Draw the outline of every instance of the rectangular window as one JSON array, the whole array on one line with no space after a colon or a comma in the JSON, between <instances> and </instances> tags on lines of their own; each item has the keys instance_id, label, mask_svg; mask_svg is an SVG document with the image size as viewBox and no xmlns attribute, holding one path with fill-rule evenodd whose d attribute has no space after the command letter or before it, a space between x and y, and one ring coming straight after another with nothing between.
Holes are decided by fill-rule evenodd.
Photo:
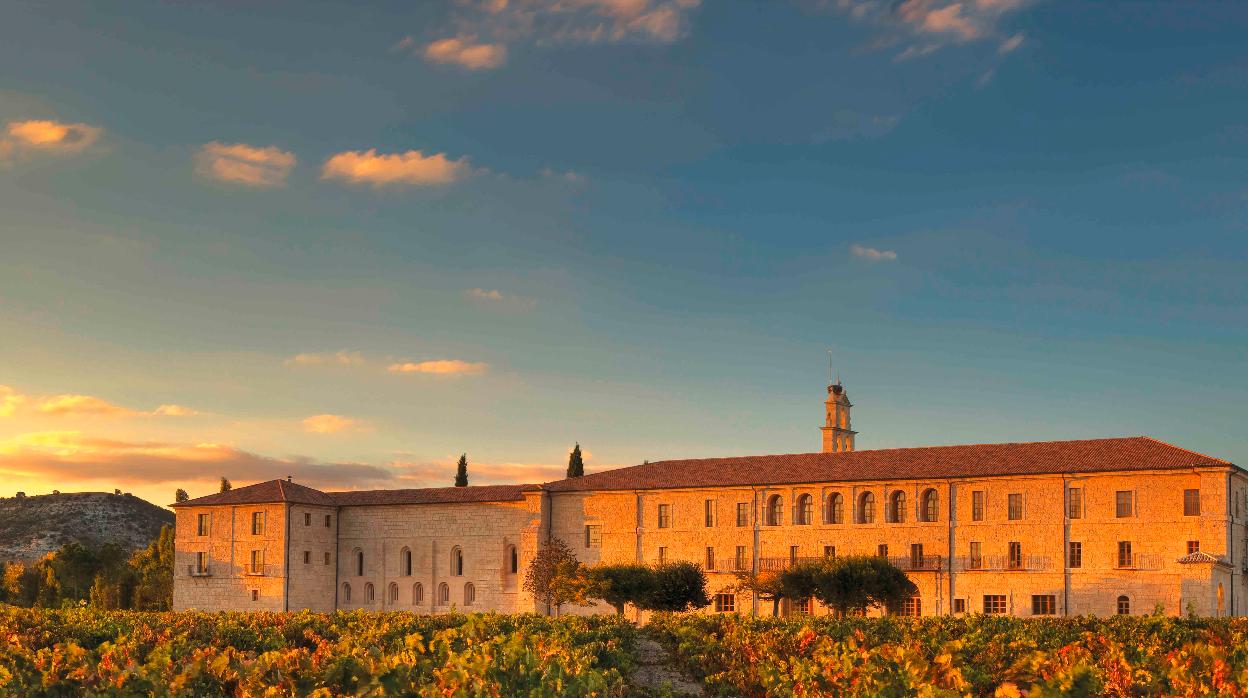
<instances>
[{"instance_id":1,"label":"rectangular window","mask_svg":"<svg viewBox=\"0 0 1248 698\"><path fill-rule=\"evenodd\" d=\"M1005 595L983 595L983 613L988 614L1003 614L1007 613L1007 601Z\"/></svg>"},{"instance_id":2,"label":"rectangular window","mask_svg":"<svg viewBox=\"0 0 1248 698\"><path fill-rule=\"evenodd\" d=\"M208 536L210 529L210 514L202 513L197 515L197 536Z\"/></svg>"},{"instance_id":3,"label":"rectangular window","mask_svg":"<svg viewBox=\"0 0 1248 698\"><path fill-rule=\"evenodd\" d=\"M904 598L901 604L896 610L899 615L910 617L917 617L921 615L921 602L920 597L916 596Z\"/></svg>"},{"instance_id":4,"label":"rectangular window","mask_svg":"<svg viewBox=\"0 0 1248 698\"><path fill-rule=\"evenodd\" d=\"M824 551L824 557L831 558L836 558L836 547L829 545L825 545L823 549Z\"/></svg>"},{"instance_id":5,"label":"rectangular window","mask_svg":"<svg viewBox=\"0 0 1248 698\"><path fill-rule=\"evenodd\" d=\"M706 549L706 570L715 570L715 548L709 545Z\"/></svg>"},{"instance_id":6,"label":"rectangular window","mask_svg":"<svg viewBox=\"0 0 1248 698\"><path fill-rule=\"evenodd\" d=\"M972 521L983 521L985 514L985 491L972 491Z\"/></svg>"},{"instance_id":7,"label":"rectangular window","mask_svg":"<svg viewBox=\"0 0 1248 698\"><path fill-rule=\"evenodd\" d=\"M1008 563L1010 569L1022 569L1023 563L1021 548L1021 542L1009 542L1008 547Z\"/></svg>"},{"instance_id":8,"label":"rectangular window","mask_svg":"<svg viewBox=\"0 0 1248 698\"><path fill-rule=\"evenodd\" d=\"M1083 501L1081 488L1070 488L1068 494L1068 517L1071 519L1080 519L1083 515Z\"/></svg>"},{"instance_id":9,"label":"rectangular window","mask_svg":"<svg viewBox=\"0 0 1248 698\"><path fill-rule=\"evenodd\" d=\"M740 570L745 570L747 566L747 561L746 556L747 554L745 546L736 546L735 553L735 569Z\"/></svg>"},{"instance_id":10,"label":"rectangular window","mask_svg":"<svg viewBox=\"0 0 1248 698\"><path fill-rule=\"evenodd\" d=\"M331 521L332 515L326 514L324 518L324 523L325 527L330 527L331 525Z\"/></svg>"},{"instance_id":11,"label":"rectangular window","mask_svg":"<svg viewBox=\"0 0 1248 698\"><path fill-rule=\"evenodd\" d=\"M809 615L811 611L811 601L808 597L801 599L795 599L790 602L790 615L800 616Z\"/></svg>"},{"instance_id":12,"label":"rectangular window","mask_svg":"<svg viewBox=\"0 0 1248 698\"><path fill-rule=\"evenodd\" d=\"M715 506L715 499L708 499L704 501L704 519L705 527L713 527L716 525Z\"/></svg>"},{"instance_id":13,"label":"rectangular window","mask_svg":"<svg viewBox=\"0 0 1248 698\"><path fill-rule=\"evenodd\" d=\"M252 550L250 554L250 561L249 572L252 574L263 574L264 568L264 550Z\"/></svg>"},{"instance_id":14,"label":"rectangular window","mask_svg":"<svg viewBox=\"0 0 1248 698\"><path fill-rule=\"evenodd\" d=\"M968 569L982 569L983 563L981 548L981 543L973 541L969 543Z\"/></svg>"},{"instance_id":15,"label":"rectangular window","mask_svg":"<svg viewBox=\"0 0 1248 698\"><path fill-rule=\"evenodd\" d=\"M1082 549L1081 542L1072 542L1069 543L1068 560L1068 568L1081 568L1082 564Z\"/></svg>"},{"instance_id":16,"label":"rectangular window","mask_svg":"<svg viewBox=\"0 0 1248 698\"><path fill-rule=\"evenodd\" d=\"M963 598L954 598L953 601L953 613L966 613L966 600Z\"/></svg>"},{"instance_id":17,"label":"rectangular window","mask_svg":"<svg viewBox=\"0 0 1248 698\"><path fill-rule=\"evenodd\" d=\"M1032 615L1054 615L1056 612L1056 599L1055 595L1032 595Z\"/></svg>"},{"instance_id":18,"label":"rectangular window","mask_svg":"<svg viewBox=\"0 0 1248 698\"><path fill-rule=\"evenodd\" d=\"M667 548L661 546L658 550L658 564L662 565L667 563Z\"/></svg>"},{"instance_id":19,"label":"rectangular window","mask_svg":"<svg viewBox=\"0 0 1248 698\"><path fill-rule=\"evenodd\" d=\"M922 569L924 565L924 552L922 544L912 544L910 547L910 562L912 569Z\"/></svg>"},{"instance_id":20,"label":"rectangular window","mask_svg":"<svg viewBox=\"0 0 1248 698\"><path fill-rule=\"evenodd\" d=\"M1115 500L1116 502L1116 518L1127 518L1133 515L1133 491L1117 491Z\"/></svg>"},{"instance_id":21,"label":"rectangular window","mask_svg":"<svg viewBox=\"0 0 1248 698\"><path fill-rule=\"evenodd\" d=\"M259 597L259 589L252 589L250 592L252 601L258 601Z\"/></svg>"},{"instance_id":22,"label":"rectangular window","mask_svg":"<svg viewBox=\"0 0 1248 698\"><path fill-rule=\"evenodd\" d=\"M600 548L602 543L601 525L586 525L585 530L585 546L588 548Z\"/></svg>"},{"instance_id":23,"label":"rectangular window","mask_svg":"<svg viewBox=\"0 0 1248 698\"><path fill-rule=\"evenodd\" d=\"M331 552L324 552L324 560L323 564L327 566L331 564Z\"/></svg>"},{"instance_id":24,"label":"rectangular window","mask_svg":"<svg viewBox=\"0 0 1248 698\"><path fill-rule=\"evenodd\" d=\"M791 565L796 563L798 555L798 546L790 546L789 553L789 559Z\"/></svg>"},{"instance_id":25,"label":"rectangular window","mask_svg":"<svg viewBox=\"0 0 1248 698\"><path fill-rule=\"evenodd\" d=\"M1023 498L1021 493L1012 493L1008 495L1008 520L1021 520L1023 517Z\"/></svg>"},{"instance_id":26,"label":"rectangular window","mask_svg":"<svg viewBox=\"0 0 1248 698\"><path fill-rule=\"evenodd\" d=\"M877 547L877 556L887 558L888 556L888 544L879 544Z\"/></svg>"},{"instance_id":27,"label":"rectangular window","mask_svg":"<svg viewBox=\"0 0 1248 698\"><path fill-rule=\"evenodd\" d=\"M265 512L262 511L252 512L251 523L252 535L263 535L264 531Z\"/></svg>"},{"instance_id":28,"label":"rectangular window","mask_svg":"<svg viewBox=\"0 0 1248 698\"><path fill-rule=\"evenodd\" d=\"M304 513L304 525L306 526L310 526L311 524L311 513Z\"/></svg>"},{"instance_id":29,"label":"rectangular window","mask_svg":"<svg viewBox=\"0 0 1248 698\"><path fill-rule=\"evenodd\" d=\"M1184 492L1184 516L1199 516L1201 512L1200 503L1200 491L1197 489L1186 489ZM1238 506L1238 500L1236 502Z\"/></svg>"},{"instance_id":30,"label":"rectangular window","mask_svg":"<svg viewBox=\"0 0 1248 698\"><path fill-rule=\"evenodd\" d=\"M1200 551L1200 545L1199 541L1187 541L1187 554L1191 554L1196 553Z\"/></svg>"},{"instance_id":31,"label":"rectangular window","mask_svg":"<svg viewBox=\"0 0 1248 698\"><path fill-rule=\"evenodd\" d=\"M303 560L304 564L310 564L311 558L311 551L304 551L303 556Z\"/></svg>"},{"instance_id":32,"label":"rectangular window","mask_svg":"<svg viewBox=\"0 0 1248 698\"><path fill-rule=\"evenodd\" d=\"M658 507L658 528L662 529L671 527L671 504L660 504Z\"/></svg>"},{"instance_id":33,"label":"rectangular window","mask_svg":"<svg viewBox=\"0 0 1248 698\"><path fill-rule=\"evenodd\" d=\"M1129 568L1133 566L1132 544L1128 541L1118 541L1118 553L1117 566L1121 568Z\"/></svg>"},{"instance_id":34,"label":"rectangular window","mask_svg":"<svg viewBox=\"0 0 1248 698\"><path fill-rule=\"evenodd\" d=\"M207 574L209 569L208 554L207 552L198 552L196 555L196 561L195 570L196 574L203 575Z\"/></svg>"},{"instance_id":35,"label":"rectangular window","mask_svg":"<svg viewBox=\"0 0 1248 698\"><path fill-rule=\"evenodd\" d=\"M720 613L735 612L735 595L731 593L720 593L715 595L714 600L714 611Z\"/></svg>"},{"instance_id":36,"label":"rectangular window","mask_svg":"<svg viewBox=\"0 0 1248 698\"><path fill-rule=\"evenodd\" d=\"M736 525L739 527L744 527L749 525L749 502L739 502L736 506Z\"/></svg>"}]
</instances>

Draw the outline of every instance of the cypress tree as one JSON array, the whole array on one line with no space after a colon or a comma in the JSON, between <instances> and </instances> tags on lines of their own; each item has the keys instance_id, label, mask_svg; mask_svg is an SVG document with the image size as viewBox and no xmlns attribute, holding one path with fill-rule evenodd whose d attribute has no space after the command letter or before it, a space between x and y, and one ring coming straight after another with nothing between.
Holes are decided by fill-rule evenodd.
<instances>
[{"instance_id":1,"label":"cypress tree","mask_svg":"<svg viewBox=\"0 0 1248 698\"><path fill-rule=\"evenodd\" d=\"M584 474L584 464L580 447L578 442L570 455L567 471L567 477L582 477Z\"/></svg>"},{"instance_id":2,"label":"cypress tree","mask_svg":"<svg viewBox=\"0 0 1248 698\"><path fill-rule=\"evenodd\" d=\"M229 491L232 489L232 485L230 481L226 478L222 476L220 483L220 492L224 493Z\"/></svg>"},{"instance_id":3,"label":"cypress tree","mask_svg":"<svg viewBox=\"0 0 1248 698\"><path fill-rule=\"evenodd\" d=\"M457 469L454 482L454 486L459 487L468 487L467 464L466 453L461 455L457 465Z\"/></svg>"},{"instance_id":4,"label":"cypress tree","mask_svg":"<svg viewBox=\"0 0 1248 698\"><path fill-rule=\"evenodd\" d=\"M189 495L184 489L178 488L175 493L175 502L180 503L185 502L189 500Z\"/></svg>"}]
</instances>

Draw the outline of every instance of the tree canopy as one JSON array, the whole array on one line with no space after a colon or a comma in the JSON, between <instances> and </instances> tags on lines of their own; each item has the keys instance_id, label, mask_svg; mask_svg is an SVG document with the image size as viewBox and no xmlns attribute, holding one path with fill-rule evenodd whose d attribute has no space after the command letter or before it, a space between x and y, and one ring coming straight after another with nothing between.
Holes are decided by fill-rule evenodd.
<instances>
[{"instance_id":1,"label":"tree canopy","mask_svg":"<svg viewBox=\"0 0 1248 698\"><path fill-rule=\"evenodd\" d=\"M549 607L553 607L557 616L564 603L576 603L582 605L594 605L590 600L593 596L593 581L583 572L581 564L563 539L553 538L540 548L529 564L523 586L524 590Z\"/></svg>"}]
</instances>

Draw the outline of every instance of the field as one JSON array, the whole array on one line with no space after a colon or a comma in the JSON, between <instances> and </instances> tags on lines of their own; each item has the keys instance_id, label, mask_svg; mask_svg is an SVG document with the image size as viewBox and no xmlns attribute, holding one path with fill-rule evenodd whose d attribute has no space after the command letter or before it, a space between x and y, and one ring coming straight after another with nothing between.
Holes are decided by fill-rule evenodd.
<instances>
[{"instance_id":1,"label":"field","mask_svg":"<svg viewBox=\"0 0 1248 698\"><path fill-rule=\"evenodd\" d=\"M703 684L707 696L1248 696L1248 619L1225 620L1131 617L1022 620L1002 617L845 619L752 619L738 616L658 615L641 630L617 616L557 619L492 614L427 616L404 613L230 613L224 614L105 612L83 609L55 611L0 606L0 696L215 696L219 695L414 696L654 696L657 691L631 686L640 644L654 639L670 650L669 662Z\"/></svg>"}]
</instances>

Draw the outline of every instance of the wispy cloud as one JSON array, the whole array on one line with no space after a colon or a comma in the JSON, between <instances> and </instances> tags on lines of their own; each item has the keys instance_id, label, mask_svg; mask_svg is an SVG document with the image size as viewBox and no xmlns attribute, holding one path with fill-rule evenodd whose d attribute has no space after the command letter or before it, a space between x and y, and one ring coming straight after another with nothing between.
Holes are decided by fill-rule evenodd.
<instances>
[{"instance_id":1,"label":"wispy cloud","mask_svg":"<svg viewBox=\"0 0 1248 698\"><path fill-rule=\"evenodd\" d=\"M5 417L12 416L17 410L26 400L26 396L19 394L12 387L5 385L0 385L0 417Z\"/></svg>"},{"instance_id":2,"label":"wispy cloud","mask_svg":"<svg viewBox=\"0 0 1248 698\"><path fill-rule=\"evenodd\" d=\"M1021 46L1025 40L1025 35L1021 34L1016 34L1002 41L998 47L998 53L1004 55L1012 52Z\"/></svg>"},{"instance_id":3,"label":"wispy cloud","mask_svg":"<svg viewBox=\"0 0 1248 698\"><path fill-rule=\"evenodd\" d=\"M323 365L340 365L344 366L357 365L362 365L366 363L365 357L358 351L341 350L333 353L299 353L285 360L285 364L290 365L308 366Z\"/></svg>"},{"instance_id":4,"label":"wispy cloud","mask_svg":"<svg viewBox=\"0 0 1248 698\"><path fill-rule=\"evenodd\" d=\"M96 143L104 133L102 128L80 123L65 123L52 120L26 120L7 122L4 134L0 136L0 162L31 154L41 153L65 155L83 152Z\"/></svg>"},{"instance_id":5,"label":"wispy cloud","mask_svg":"<svg viewBox=\"0 0 1248 698\"><path fill-rule=\"evenodd\" d=\"M895 251L887 250L882 250L857 244L850 245L850 254L860 258L875 262L882 261L894 261L899 257Z\"/></svg>"},{"instance_id":6,"label":"wispy cloud","mask_svg":"<svg viewBox=\"0 0 1248 698\"><path fill-rule=\"evenodd\" d=\"M1033 0L903 0L896 2L881 0L824 0L821 5L832 6L855 21L864 22L878 27L886 35L876 42L880 46L902 46L895 57L899 62L931 54L951 44L962 44L979 41L997 40L1000 54L1010 53L1025 40L1021 33L1006 38L1000 27L1009 15L1028 5Z\"/></svg>"},{"instance_id":7,"label":"wispy cloud","mask_svg":"<svg viewBox=\"0 0 1248 698\"><path fill-rule=\"evenodd\" d=\"M211 142L202 146L195 155L196 170L203 177L258 188L270 188L284 186L297 161L296 155L275 146L260 147L241 143L230 144Z\"/></svg>"},{"instance_id":8,"label":"wispy cloud","mask_svg":"<svg viewBox=\"0 0 1248 698\"><path fill-rule=\"evenodd\" d=\"M419 362L407 362L395 363L389 366L388 370L393 373L404 374L422 374L453 377L482 375L487 372L489 365L485 363L472 363L455 359L457 360L430 360Z\"/></svg>"},{"instance_id":9,"label":"wispy cloud","mask_svg":"<svg viewBox=\"0 0 1248 698\"><path fill-rule=\"evenodd\" d=\"M485 305L502 309L530 311L536 307L536 299L509 294L505 294L498 290L492 289L473 288L464 293L471 300Z\"/></svg>"},{"instance_id":10,"label":"wispy cloud","mask_svg":"<svg viewBox=\"0 0 1248 698\"><path fill-rule=\"evenodd\" d=\"M379 154L374 148L366 151L351 151L338 153L330 157L325 163L322 170L322 179L343 181L353 184L369 185L376 188L391 186L427 186L446 185L468 177L474 172L467 158L452 159L441 153L426 155L421 151L413 150L401 153Z\"/></svg>"},{"instance_id":11,"label":"wispy cloud","mask_svg":"<svg viewBox=\"0 0 1248 698\"><path fill-rule=\"evenodd\" d=\"M424 50L424 58L430 62L455 65L471 70L480 70L496 68L505 63L507 55L507 46L500 43L479 43L474 36L459 36L436 40L427 45Z\"/></svg>"},{"instance_id":12,"label":"wispy cloud","mask_svg":"<svg viewBox=\"0 0 1248 698\"><path fill-rule=\"evenodd\" d=\"M539 483L562 479L566 476L567 463L514 463L508 462L486 463L474 462L469 458L469 483L474 485ZM458 455L437 462L405 461L394 461L387 466L395 473L396 480L409 487L439 487L452 485Z\"/></svg>"},{"instance_id":13,"label":"wispy cloud","mask_svg":"<svg viewBox=\"0 0 1248 698\"><path fill-rule=\"evenodd\" d=\"M35 408L40 414L54 416L71 416L75 417L90 416L123 417L139 414L133 410L111 403L103 399L94 396L75 394L65 394L41 399Z\"/></svg>"},{"instance_id":14,"label":"wispy cloud","mask_svg":"<svg viewBox=\"0 0 1248 698\"><path fill-rule=\"evenodd\" d=\"M363 424L358 420L335 414L320 414L305 418L302 422L305 431L309 433L322 434L334 434L349 430L358 430Z\"/></svg>"},{"instance_id":15,"label":"wispy cloud","mask_svg":"<svg viewBox=\"0 0 1248 698\"><path fill-rule=\"evenodd\" d=\"M200 415L200 412L187 407L175 404L162 404L152 412L153 415L162 416L171 416L175 417L192 416Z\"/></svg>"}]
</instances>

